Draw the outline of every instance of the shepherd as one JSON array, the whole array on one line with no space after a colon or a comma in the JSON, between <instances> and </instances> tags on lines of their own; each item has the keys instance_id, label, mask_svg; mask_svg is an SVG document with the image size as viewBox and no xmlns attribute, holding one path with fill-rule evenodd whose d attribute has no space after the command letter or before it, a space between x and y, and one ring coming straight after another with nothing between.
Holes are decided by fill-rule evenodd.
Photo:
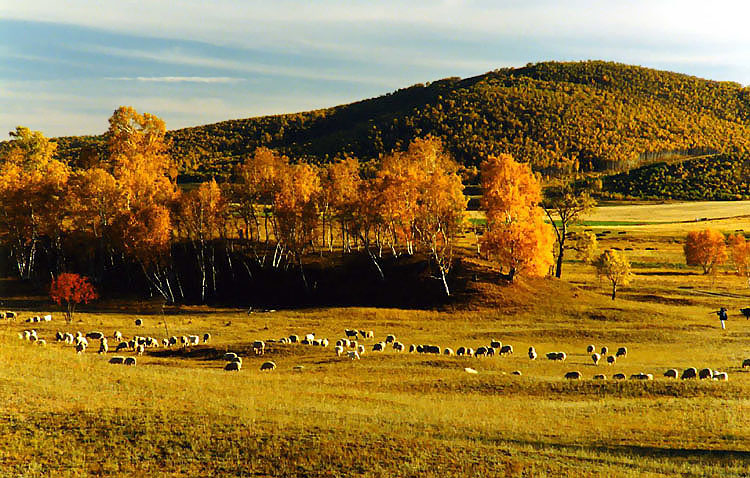
<instances>
[{"instance_id":1,"label":"shepherd","mask_svg":"<svg viewBox=\"0 0 750 478\"><path fill-rule=\"evenodd\" d=\"M723 307L721 307L716 313L718 316L721 323L721 327L724 331L725 327L725 322L727 319L727 309Z\"/></svg>"}]
</instances>

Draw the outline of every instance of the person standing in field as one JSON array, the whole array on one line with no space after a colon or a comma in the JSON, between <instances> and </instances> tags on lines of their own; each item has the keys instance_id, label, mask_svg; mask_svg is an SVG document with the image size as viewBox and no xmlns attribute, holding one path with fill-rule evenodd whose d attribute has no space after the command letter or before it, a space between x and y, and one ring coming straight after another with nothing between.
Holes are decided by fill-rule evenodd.
<instances>
[{"instance_id":1,"label":"person standing in field","mask_svg":"<svg viewBox=\"0 0 750 478\"><path fill-rule=\"evenodd\" d=\"M725 322L727 319L727 309L723 307L721 307L716 313L718 316L721 323L721 327L724 331L725 327Z\"/></svg>"}]
</instances>

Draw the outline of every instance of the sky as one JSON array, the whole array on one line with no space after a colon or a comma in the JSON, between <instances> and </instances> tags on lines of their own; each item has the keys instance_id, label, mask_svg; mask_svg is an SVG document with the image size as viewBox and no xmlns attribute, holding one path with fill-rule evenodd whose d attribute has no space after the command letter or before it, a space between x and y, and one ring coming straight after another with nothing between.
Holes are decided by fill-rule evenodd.
<instances>
[{"instance_id":1,"label":"sky","mask_svg":"<svg viewBox=\"0 0 750 478\"><path fill-rule=\"evenodd\" d=\"M296 112L342 104L380 95L414 84L455 76L466 77L501 68L542 61L608 60L685 73L705 78L750 85L750 1L599 0L396 1L186 0L0 0L0 140L20 124L53 136L99 134L107 130L107 120L118 106L128 105L163 118L170 129L262 115Z\"/></svg>"}]
</instances>

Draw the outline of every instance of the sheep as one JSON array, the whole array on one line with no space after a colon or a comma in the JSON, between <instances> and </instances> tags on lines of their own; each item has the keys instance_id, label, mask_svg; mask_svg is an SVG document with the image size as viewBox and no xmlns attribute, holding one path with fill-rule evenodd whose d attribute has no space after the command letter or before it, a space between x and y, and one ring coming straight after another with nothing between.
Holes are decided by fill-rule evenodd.
<instances>
[{"instance_id":1,"label":"sheep","mask_svg":"<svg viewBox=\"0 0 750 478\"><path fill-rule=\"evenodd\" d=\"M42 320L46 322L52 321L52 316L51 314L47 314L47 315L42 316Z\"/></svg>"},{"instance_id":2,"label":"sheep","mask_svg":"<svg viewBox=\"0 0 750 478\"><path fill-rule=\"evenodd\" d=\"M492 348L499 349L502 347L502 342L498 340L491 340L490 343L490 345Z\"/></svg>"},{"instance_id":3,"label":"sheep","mask_svg":"<svg viewBox=\"0 0 750 478\"><path fill-rule=\"evenodd\" d=\"M454 355L454 351L451 348L447 347L444 350L444 355L448 356L452 356Z\"/></svg>"},{"instance_id":4,"label":"sheep","mask_svg":"<svg viewBox=\"0 0 750 478\"><path fill-rule=\"evenodd\" d=\"M163 337L162 342L163 347L168 348L169 346L169 340L168 338L164 338Z\"/></svg>"},{"instance_id":5,"label":"sheep","mask_svg":"<svg viewBox=\"0 0 750 478\"><path fill-rule=\"evenodd\" d=\"M595 350L595 346L593 345L588 345L586 349L586 352L589 354L593 353Z\"/></svg>"},{"instance_id":6,"label":"sheep","mask_svg":"<svg viewBox=\"0 0 750 478\"><path fill-rule=\"evenodd\" d=\"M88 339L99 340L105 335L102 332L94 331L90 332L89 332L84 336Z\"/></svg>"},{"instance_id":7,"label":"sheep","mask_svg":"<svg viewBox=\"0 0 750 478\"><path fill-rule=\"evenodd\" d=\"M384 350L385 346L386 345L382 342L381 342L373 345L372 350L373 352L378 351L382 352Z\"/></svg>"},{"instance_id":8,"label":"sheep","mask_svg":"<svg viewBox=\"0 0 750 478\"><path fill-rule=\"evenodd\" d=\"M83 344L84 348L88 346L89 345L87 340L86 338L82 336L77 336L75 342L76 346L80 345L78 344Z\"/></svg>"},{"instance_id":9,"label":"sheep","mask_svg":"<svg viewBox=\"0 0 750 478\"><path fill-rule=\"evenodd\" d=\"M750 367L750 359L744 359L742 363L742 368Z\"/></svg>"},{"instance_id":10,"label":"sheep","mask_svg":"<svg viewBox=\"0 0 750 478\"><path fill-rule=\"evenodd\" d=\"M115 351L116 352L118 352L122 350L130 348L129 347L129 343L124 341L122 341L116 346Z\"/></svg>"},{"instance_id":11,"label":"sheep","mask_svg":"<svg viewBox=\"0 0 750 478\"><path fill-rule=\"evenodd\" d=\"M365 346L361 344L357 347L356 351L357 351L359 355L363 355L365 352Z\"/></svg>"},{"instance_id":12,"label":"sheep","mask_svg":"<svg viewBox=\"0 0 750 478\"><path fill-rule=\"evenodd\" d=\"M536 351L534 347L532 346L530 346L528 350L528 356L530 360L535 360L537 357L538 356Z\"/></svg>"},{"instance_id":13,"label":"sheep","mask_svg":"<svg viewBox=\"0 0 750 478\"><path fill-rule=\"evenodd\" d=\"M546 356L548 360L559 361L565 361L567 356L566 356L565 352L551 352L546 354Z\"/></svg>"},{"instance_id":14,"label":"sheep","mask_svg":"<svg viewBox=\"0 0 750 478\"><path fill-rule=\"evenodd\" d=\"M359 345L357 341L355 340L350 340L348 346L350 347L348 348L356 349L358 346Z\"/></svg>"},{"instance_id":15,"label":"sheep","mask_svg":"<svg viewBox=\"0 0 750 478\"><path fill-rule=\"evenodd\" d=\"M208 343L211 338L211 334L209 333L204 333L203 338L203 343Z\"/></svg>"},{"instance_id":16,"label":"sheep","mask_svg":"<svg viewBox=\"0 0 750 478\"><path fill-rule=\"evenodd\" d=\"M12 311L6 311L5 316L6 319L11 320L17 319L17 313Z\"/></svg>"},{"instance_id":17,"label":"sheep","mask_svg":"<svg viewBox=\"0 0 750 478\"><path fill-rule=\"evenodd\" d=\"M623 357L627 355L627 348L625 347L619 347L615 355L617 357Z\"/></svg>"},{"instance_id":18,"label":"sheep","mask_svg":"<svg viewBox=\"0 0 750 478\"><path fill-rule=\"evenodd\" d=\"M290 334L289 339L291 343L295 343L299 342L299 337L296 335L291 335Z\"/></svg>"},{"instance_id":19,"label":"sheep","mask_svg":"<svg viewBox=\"0 0 750 478\"><path fill-rule=\"evenodd\" d=\"M635 374L632 374L630 377L631 380L653 380L653 376L652 374L644 373L639 373Z\"/></svg>"},{"instance_id":20,"label":"sheep","mask_svg":"<svg viewBox=\"0 0 750 478\"><path fill-rule=\"evenodd\" d=\"M395 341L397 342L393 342L392 347L394 351L400 352L404 351L404 346L401 342Z\"/></svg>"},{"instance_id":21,"label":"sheep","mask_svg":"<svg viewBox=\"0 0 750 478\"><path fill-rule=\"evenodd\" d=\"M472 368L467 367L463 369L466 370L464 371L470 374L478 374L478 371Z\"/></svg>"},{"instance_id":22,"label":"sheep","mask_svg":"<svg viewBox=\"0 0 750 478\"><path fill-rule=\"evenodd\" d=\"M312 345L315 346L321 346L322 342L322 339L315 339L312 341Z\"/></svg>"},{"instance_id":23,"label":"sheep","mask_svg":"<svg viewBox=\"0 0 750 478\"><path fill-rule=\"evenodd\" d=\"M238 356L231 359L230 362L237 362L241 364L243 361L241 357Z\"/></svg>"},{"instance_id":24,"label":"sheep","mask_svg":"<svg viewBox=\"0 0 750 478\"><path fill-rule=\"evenodd\" d=\"M188 338L188 344L191 345L197 345L200 343L201 337L197 335L189 335Z\"/></svg>"},{"instance_id":25,"label":"sheep","mask_svg":"<svg viewBox=\"0 0 750 478\"><path fill-rule=\"evenodd\" d=\"M713 376L713 380L724 381L728 381L728 376L727 372L724 372L714 371Z\"/></svg>"},{"instance_id":26,"label":"sheep","mask_svg":"<svg viewBox=\"0 0 750 478\"><path fill-rule=\"evenodd\" d=\"M412 344L411 344L409 348L409 353L413 353L416 352L416 345Z\"/></svg>"},{"instance_id":27,"label":"sheep","mask_svg":"<svg viewBox=\"0 0 750 478\"><path fill-rule=\"evenodd\" d=\"M59 331L57 331L56 334L56 341L63 341L65 337L65 335L63 332Z\"/></svg>"},{"instance_id":28,"label":"sheep","mask_svg":"<svg viewBox=\"0 0 750 478\"><path fill-rule=\"evenodd\" d=\"M279 343L284 344L285 344L289 343L289 339L287 337L283 337L279 339Z\"/></svg>"},{"instance_id":29,"label":"sheep","mask_svg":"<svg viewBox=\"0 0 750 478\"><path fill-rule=\"evenodd\" d=\"M597 365L601 358L600 354L596 353L593 353L591 356L592 360L594 363L594 365Z\"/></svg>"},{"instance_id":30,"label":"sheep","mask_svg":"<svg viewBox=\"0 0 750 478\"><path fill-rule=\"evenodd\" d=\"M126 358L123 356L114 356L109 359L108 363L113 364L122 364L124 363Z\"/></svg>"},{"instance_id":31,"label":"sheep","mask_svg":"<svg viewBox=\"0 0 750 478\"><path fill-rule=\"evenodd\" d=\"M42 339L38 339L36 342L36 345L41 346L46 346L46 340Z\"/></svg>"},{"instance_id":32,"label":"sheep","mask_svg":"<svg viewBox=\"0 0 750 478\"><path fill-rule=\"evenodd\" d=\"M352 360L359 360L360 358L360 354L356 351L348 351L347 353L347 357Z\"/></svg>"},{"instance_id":33,"label":"sheep","mask_svg":"<svg viewBox=\"0 0 750 478\"><path fill-rule=\"evenodd\" d=\"M253 342L252 347L253 351L255 355L264 355L265 351L265 343L261 340L257 340Z\"/></svg>"},{"instance_id":34,"label":"sheep","mask_svg":"<svg viewBox=\"0 0 750 478\"><path fill-rule=\"evenodd\" d=\"M129 366L135 366L136 364L136 358L134 357L127 357L126 359L125 357L124 365Z\"/></svg>"},{"instance_id":35,"label":"sheep","mask_svg":"<svg viewBox=\"0 0 750 478\"><path fill-rule=\"evenodd\" d=\"M236 353L232 352L227 352L223 355L223 359L227 361L230 361L238 357L238 356Z\"/></svg>"},{"instance_id":36,"label":"sheep","mask_svg":"<svg viewBox=\"0 0 750 478\"><path fill-rule=\"evenodd\" d=\"M345 329L345 333L346 337L350 337L357 338L358 336L358 332L357 330L349 329Z\"/></svg>"},{"instance_id":37,"label":"sheep","mask_svg":"<svg viewBox=\"0 0 750 478\"><path fill-rule=\"evenodd\" d=\"M84 352L86 348L86 344L85 346L83 342L78 342L80 343L76 344L76 350L77 354L80 354Z\"/></svg>"},{"instance_id":38,"label":"sheep","mask_svg":"<svg viewBox=\"0 0 750 478\"><path fill-rule=\"evenodd\" d=\"M71 344L71 346L74 342L74 338L73 334L69 333L66 333L64 337L64 340L66 344Z\"/></svg>"},{"instance_id":39,"label":"sheep","mask_svg":"<svg viewBox=\"0 0 750 478\"><path fill-rule=\"evenodd\" d=\"M494 357L496 353L496 349L492 347L488 347L487 349L486 356L489 357Z\"/></svg>"},{"instance_id":40,"label":"sheep","mask_svg":"<svg viewBox=\"0 0 750 478\"><path fill-rule=\"evenodd\" d=\"M504 356L513 354L513 349L512 345L504 345L500 348L499 353L499 355Z\"/></svg>"},{"instance_id":41,"label":"sheep","mask_svg":"<svg viewBox=\"0 0 750 478\"><path fill-rule=\"evenodd\" d=\"M98 352L100 354L104 354L108 352L108 345L106 337L102 337L101 341L100 342L100 346Z\"/></svg>"},{"instance_id":42,"label":"sheep","mask_svg":"<svg viewBox=\"0 0 750 478\"><path fill-rule=\"evenodd\" d=\"M466 348L462 346L463 347L459 347L456 351L456 355L458 356L462 356L466 354Z\"/></svg>"},{"instance_id":43,"label":"sheep","mask_svg":"<svg viewBox=\"0 0 750 478\"><path fill-rule=\"evenodd\" d=\"M390 334L386 336L386 337L385 343L392 343L396 341L395 335L391 334Z\"/></svg>"},{"instance_id":44,"label":"sheep","mask_svg":"<svg viewBox=\"0 0 750 478\"><path fill-rule=\"evenodd\" d=\"M684 380L689 379L693 379L697 378L698 372L696 368L692 367L691 367L684 370L681 376L681 379Z\"/></svg>"},{"instance_id":45,"label":"sheep","mask_svg":"<svg viewBox=\"0 0 750 478\"><path fill-rule=\"evenodd\" d=\"M565 379L572 380L579 380L583 377L582 376L581 372L577 371L570 371L572 372L567 372L564 376Z\"/></svg>"},{"instance_id":46,"label":"sheep","mask_svg":"<svg viewBox=\"0 0 750 478\"><path fill-rule=\"evenodd\" d=\"M143 354L145 350L145 346L143 344L139 344L135 347L135 351L137 355L141 355Z\"/></svg>"},{"instance_id":47,"label":"sheep","mask_svg":"<svg viewBox=\"0 0 750 478\"><path fill-rule=\"evenodd\" d=\"M138 318L136 319L135 320L135 325L138 326L142 326L143 324L143 323L142 319Z\"/></svg>"},{"instance_id":48,"label":"sheep","mask_svg":"<svg viewBox=\"0 0 750 478\"><path fill-rule=\"evenodd\" d=\"M119 330L114 332L113 339L116 341L122 341L122 334Z\"/></svg>"},{"instance_id":49,"label":"sheep","mask_svg":"<svg viewBox=\"0 0 750 478\"><path fill-rule=\"evenodd\" d=\"M189 340L187 336L184 335L180 337L180 343L182 344L183 348L187 347ZM137 343L137 340L136 341Z\"/></svg>"},{"instance_id":50,"label":"sheep","mask_svg":"<svg viewBox=\"0 0 750 478\"><path fill-rule=\"evenodd\" d=\"M0 311L0 319L6 319L6 312Z\"/></svg>"},{"instance_id":51,"label":"sheep","mask_svg":"<svg viewBox=\"0 0 750 478\"><path fill-rule=\"evenodd\" d=\"M367 330L369 331L364 331L364 335L363 338L366 339L374 339L374 331L372 330ZM360 332L362 332L361 330Z\"/></svg>"},{"instance_id":52,"label":"sheep","mask_svg":"<svg viewBox=\"0 0 750 478\"><path fill-rule=\"evenodd\" d=\"M321 340L320 345L322 347L328 347L329 343L329 340L326 338L325 338Z\"/></svg>"},{"instance_id":53,"label":"sheep","mask_svg":"<svg viewBox=\"0 0 750 478\"><path fill-rule=\"evenodd\" d=\"M487 348L483 346L481 346L477 348L474 355L475 357L486 356L487 350Z\"/></svg>"},{"instance_id":54,"label":"sheep","mask_svg":"<svg viewBox=\"0 0 750 478\"><path fill-rule=\"evenodd\" d=\"M300 344L305 345L310 345L311 343L307 338L303 338L300 342Z\"/></svg>"},{"instance_id":55,"label":"sheep","mask_svg":"<svg viewBox=\"0 0 750 478\"><path fill-rule=\"evenodd\" d=\"M441 353L441 349L439 346L431 345L423 345L422 347L424 353L428 353L438 355L442 354Z\"/></svg>"},{"instance_id":56,"label":"sheep","mask_svg":"<svg viewBox=\"0 0 750 478\"><path fill-rule=\"evenodd\" d=\"M175 336L173 336L169 338L169 345L170 347L177 344L178 340L179 339Z\"/></svg>"},{"instance_id":57,"label":"sheep","mask_svg":"<svg viewBox=\"0 0 750 478\"><path fill-rule=\"evenodd\" d=\"M607 379L606 375L602 374L597 374L593 376L593 380L605 380Z\"/></svg>"},{"instance_id":58,"label":"sheep","mask_svg":"<svg viewBox=\"0 0 750 478\"><path fill-rule=\"evenodd\" d=\"M668 370L664 372L663 376L667 378L671 378L675 379L678 377L679 373L677 369L668 369Z\"/></svg>"},{"instance_id":59,"label":"sheep","mask_svg":"<svg viewBox=\"0 0 750 478\"><path fill-rule=\"evenodd\" d=\"M311 342L315 340L315 334L313 333L309 333L305 335L305 339L309 342Z\"/></svg>"},{"instance_id":60,"label":"sheep","mask_svg":"<svg viewBox=\"0 0 750 478\"><path fill-rule=\"evenodd\" d=\"M699 371L698 375L699 379L703 380L704 379L708 379L712 378L713 374L713 371L709 368L704 368Z\"/></svg>"},{"instance_id":61,"label":"sheep","mask_svg":"<svg viewBox=\"0 0 750 478\"><path fill-rule=\"evenodd\" d=\"M614 365L616 361L616 357L612 355L608 356L607 357L607 362L609 366Z\"/></svg>"},{"instance_id":62,"label":"sheep","mask_svg":"<svg viewBox=\"0 0 750 478\"><path fill-rule=\"evenodd\" d=\"M613 379L618 380L624 380L626 377L624 373L617 373L613 375Z\"/></svg>"},{"instance_id":63,"label":"sheep","mask_svg":"<svg viewBox=\"0 0 750 478\"><path fill-rule=\"evenodd\" d=\"M470 347L467 347L466 350L466 355L469 356L473 356L474 354L474 349Z\"/></svg>"},{"instance_id":64,"label":"sheep","mask_svg":"<svg viewBox=\"0 0 750 478\"><path fill-rule=\"evenodd\" d=\"M276 365L275 362L271 361L267 361L262 364L261 363L260 369L261 371L274 370L276 369Z\"/></svg>"},{"instance_id":65,"label":"sheep","mask_svg":"<svg viewBox=\"0 0 750 478\"><path fill-rule=\"evenodd\" d=\"M604 346L601 349L601 355L603 356L607 356L608 352L608 347Z\"/></svg>"},{"instance_id":66,"label":"sheep","mask_svg":"<svg viewBox=\"0 0 750 478\"><path fill-rule=\"evenodd\" d=\"M224 370L227 371L240 371L242 366L241 362L229 362L225 365Z\"/></svg>"},{"instance_id":67,"label":"sheep","mask_svg":"<svg viewBox=\"0 0 750 478\"><path fill-rule=\"evenodd\" d=\"M334 353L335 351L336 356L340 357L343 353L344 352L344 348L342 346L338 345L337 344L334 348Z\"/></svg>"}]
</instances>

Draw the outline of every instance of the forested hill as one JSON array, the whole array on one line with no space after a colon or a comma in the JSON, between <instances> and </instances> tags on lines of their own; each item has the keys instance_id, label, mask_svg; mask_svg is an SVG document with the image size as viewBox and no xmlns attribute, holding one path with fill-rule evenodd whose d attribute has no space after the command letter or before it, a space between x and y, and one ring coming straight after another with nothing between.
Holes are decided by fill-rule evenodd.
<instances>
[{"instance_id":1,"label":"forested hill","mask_svg":"<svg viewBox=\"0 0 750 478\"><path fill-rule=\"evenodd\" d=\"M322 162L349 154L366 160L407 144L413 137L431 134L441 137L462 163L475 166L486 154L508 152L519 160L531 162L537 171L554 174L582 171L620 171L661 159L720 152L735 158L750 151L750 89L735 83L710 81L690 76L615 63L594 61L573 63L541 63L514 69L503 69L467 79L449 78L422 85L416 85L376 98L316 111L227 121L214 124L171 131L172 149L184 175L203 177L228 174L232 164L243 159L258 146L269 146L295 158ZM101 149L102 137L59 137L60 153L73 161Z\"/></svg>"}]
</instances>

